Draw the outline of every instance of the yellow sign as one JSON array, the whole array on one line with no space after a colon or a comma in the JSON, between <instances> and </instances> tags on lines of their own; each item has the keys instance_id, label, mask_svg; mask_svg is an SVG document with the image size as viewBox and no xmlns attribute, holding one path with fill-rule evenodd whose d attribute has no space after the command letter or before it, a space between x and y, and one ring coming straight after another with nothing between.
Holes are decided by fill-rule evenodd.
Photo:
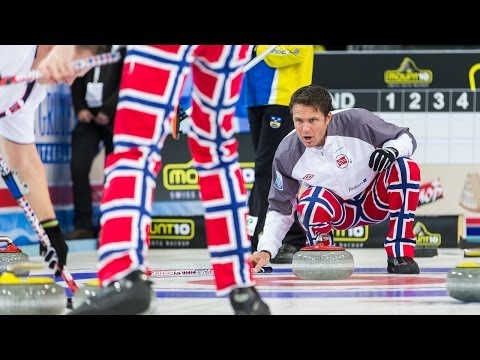
<instances>
[{"instance_id":1,"label":"yellow sign","mask_svg":"<svg viewBox=\"0 0 480 360\"><path fill-rule=\"evenodd\" d=\"M425 246L436 247L440 246L441 242L441 234L437 233L432 233L428 231L423 223L417 222L414 227L413 231L416 237L416 246Z\"/></svg>"},{"instance_id":2,"label":"yellow sign","mask_svg":"<svg viewBox=\"0 0 480 360\"><path fill-rule=\"evenodd\" d=\"M408 57L405 57L397 70L386 70L384 73L384 80L386 84L393 85L425 85L430 84L433 80L433 74L431 70L420 69L414 62L413 60Z\"/></svg>"},{"instance_id":3,"label":"yellow sign","mask_svg":"<svg viewBox=\"0 0 480 360\"><path fill-rule=\"evenodd\" d=\"M153 240L167 240L171 239L178 240L192 240L195 235L195 225L194 220L188 219L154 218L153 217L150 229L150 238Z\"/></svg>"},{"instance_id":4,"label":"yellow sign","mask_svg":"<svg viewBox=\"0 0 480 360\"><path fill-rule=\"evenodd\" d=\"M199 190L198 179L198 172L193 167L193 159L188 162L183 164L169 164L164 166L163 173L163 185L168 190ZM253 186L254 178L254 162L240 162L240 167L241 167L246 189L250 190Z\"/></svg>"},{"instance_id":5,"label":"yellow sign","mask_svg":"<svg viewBox=\"0 0 480 360\"><path fill-rule=\"evenodd\" d=\"M369 233L369 225L359 226L350 229L344 230L333 230L333 234L334 236L335 242L363 242L367 241Z\"/></svg>"},{"instance_id":6,"label":"yellow sign","mask_svg":"<svg viewBox=\"0 0 480 360\"><path fill-rule=\"evenodd\" d=\"M477 63L470 68L469 73L469 80L471 92L476 90L475 73L479 70L480 70L480 64L478 63Z\"/></svg>"}]
</instances>

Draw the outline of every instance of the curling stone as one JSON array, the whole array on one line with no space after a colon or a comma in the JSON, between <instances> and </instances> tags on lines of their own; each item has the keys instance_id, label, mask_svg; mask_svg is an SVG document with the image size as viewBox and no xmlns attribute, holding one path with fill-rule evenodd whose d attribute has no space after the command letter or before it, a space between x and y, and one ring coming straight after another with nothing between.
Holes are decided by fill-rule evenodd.
<instances>
[{"instance_id":1,"label":"curling stone","mask_svg":"<svg viewBox=\"0 0 480 360\"><path fill-rule=\"evenodd\" d=\"M464 257L480 257L480 248L470 248L468 249L464 249Z\"/></svg>"},{"instance_id":2,"label":"curling stone","mask_svg":"<svg viewBox=\"0 0 480 360\"><path fill-rule=\"evenodd\" d=\"M73 309L78 308L87 298L91 297L95 297L100 289L100 282L98 278L86 281L83 286L80 287L76 290L72 299L72 305ZM155 293L152 288L151 295L151 304L155 301L156 297ZM152 305L151 305L149 309L143 314L148 314L152 308Z\"/></svg>"},{"instance_id":3,"label":"curling stone","mask_svg":"<svg viewBox=\"0 0 480 360\"><path fill-rule=\"evenodd\" d=\"M448 293L453 298L466 302L480 302L480 264L469 262L459 264L456 268L450 270L447 274L446 285Z\"/></svg>"},{"instance_id":4,"label":"curling stone","mask_svg":"<svg viewBox=\"0 0 480 360\"><path fill-rule=\"evenodd\" d=\"M29 262L29 257L18 248L9 237L5 236L0 236L0 243L6 243L7 245L0 248L0 274L5 272L7 267L9 264ZM30 273L29 269L18 269L13 271L15 275L21 277L27 277Z\"/></svg>"},{"instance_id":5,"label":"curling stone","mask_svg":"<svg viewBox=\"0 0 480 360\"><path fill-rule=\"evenodd\" d=\"M0 314L5 315L58 315L63 314L65 310L66 296L63 287L55 283L52 278L46 277L40 277L20 278L9 272L5 272L0 277Z\"/></svg>"},{"instance_id":6,"label":"curling stone","mask_svg":"<svg viewBox=\"0 0 480 360\"><path fill-rule=\"evenodd\" d=\"M354 267L353 255L347 251L342 247L328 245L324 245L321 241L311 246L304 247L293 255L292 264L293 273L301 279L310 280L338 280L345 279L352 275Z\"/></svg>"}]
</instances>

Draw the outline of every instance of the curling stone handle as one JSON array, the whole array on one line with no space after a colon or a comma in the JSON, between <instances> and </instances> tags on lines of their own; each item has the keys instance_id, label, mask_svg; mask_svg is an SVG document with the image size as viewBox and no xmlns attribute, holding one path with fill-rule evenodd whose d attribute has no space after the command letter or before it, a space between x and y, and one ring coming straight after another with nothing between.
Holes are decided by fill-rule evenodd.
<instances>
[{"instance_id":1,"label":"curling stone handle","mask_svg":"<svg viewBox=\"0 0 480 360\"><path fill-rule=\"evenodd\" d=\"M0 236L0 242L6 242L7 244L6 246L2 247L0 247L0 253L20 253L22 252L20 248L18 248L10 238L6 236Z\"/></svg>"},{"instance_id":2,"label":"curling stone handle","mask_svg":"<svg viewBox=\"0 0 480 360\"><path fill-rule=\"evenodd\" d=\"M13 242L9 237L5 236L0 236L0 242L7 242L9 244L13 244Z\"/></svg>"}]
</instances>

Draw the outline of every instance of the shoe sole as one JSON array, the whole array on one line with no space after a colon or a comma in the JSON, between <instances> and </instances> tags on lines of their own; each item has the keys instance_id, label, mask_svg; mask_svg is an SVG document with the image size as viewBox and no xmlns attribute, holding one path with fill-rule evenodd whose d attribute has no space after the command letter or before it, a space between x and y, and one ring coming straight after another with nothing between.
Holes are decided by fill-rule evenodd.
<instances>
[{"instance_id":1,"label":"shoe sole","mask_svg":"<svg viewBox=\"0 0 480 360\"><path fill-rule=\"evenodd\" d=\"M391 274L419 274L420 272L420 270L419 269L410 271L402 272L394 271L396 270L387 269L387 272Z\"/></svg>"}]
</instances>

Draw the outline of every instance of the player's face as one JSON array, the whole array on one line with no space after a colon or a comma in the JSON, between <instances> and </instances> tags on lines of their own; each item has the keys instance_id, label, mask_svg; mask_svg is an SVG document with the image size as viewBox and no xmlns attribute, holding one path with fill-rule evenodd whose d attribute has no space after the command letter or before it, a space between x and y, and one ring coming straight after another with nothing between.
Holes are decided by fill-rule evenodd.
<instances>
[{"instance_id":1,"label":"player's face","mask_svg":"<svg viewBox=\"0 0 480 360\"><path fill-rule=\"evenodd\" d=\"M322 112L312 107L299 104L295 104L292 109L292 114L296 132L303 144L308 147L324 146L328 123L331 121L332 115L330 111L326 117Z\"/></svg>"}]
</instances>

